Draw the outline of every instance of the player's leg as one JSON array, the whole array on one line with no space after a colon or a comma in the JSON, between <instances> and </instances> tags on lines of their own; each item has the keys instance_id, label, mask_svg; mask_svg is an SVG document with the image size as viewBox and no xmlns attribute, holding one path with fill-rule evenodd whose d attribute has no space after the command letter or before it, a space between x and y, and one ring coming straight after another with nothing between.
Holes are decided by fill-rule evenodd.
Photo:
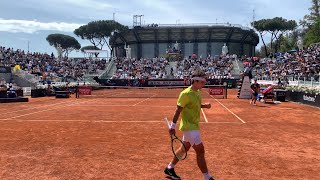
<instances>
[{"instance_id":1,"label":"player's leg","mask_svg":"<svg viewBox=\"0 0 320 180\"><path fill-rule=\"evenodd\" d=\"M169 164L164 170L164 173L168 175L173 179L180 179L180 177L176 174L174 169L175 165L179 162L179 158L178 160L174 155L173 158L171 162ZM191 145L189 142L183 141L183 142L185 146L187 152L190 149ZM184 148L180 148L180 150L182 149ZM179 154L179 149L178 152Z\"/></svg>"},{"instance_id":2,"label":"player's leg","mask_svg":"<svg viewBox=\"0 0 320 180\"><path fill-rule=\"evenodd\" d=\"M252 97L250 101L250 104L252 104L254 100L254 93L252 93Z\"/></svg>"},{"instance_id":3,"label":"player's leg","mask_svg":"<svg viewBox=\"0 0 320 180\"><path fill-rule=\"evenodd\" d=\"M196 153L197 163L198 166L202 173L203 173L204 177L206 180L213 179L213 178L210 174L208 170L205 158L205 151L204 146L201 139L199 131L194 131L194 145L192 146Z\"/></svg>"},{"instance_id":4,"label":"player's leg","mask_svg":"<svg viewBox=\"0 0 320 180\"><path fill-rule=\"evenodd\" d=\"M184 144L187 152L188 152L191 146L191 144L189 142L183 141ZM171 162L175 165L176 164L179 162L179 158L178 160L174 155L173 158ZM181 153L179 152L182 151L182 149L185 149L181 147L178 151L177 154Z\"/></svg>"},{"instance_id":5,"label":"player's leg","mask_svg":"<svg viewBox=\"0 0 320 180\"><path fill-rule=\"evenodd\" d=\"M254 100L253 104L256 105L256 102L258 93L256 92L255 91L253 98Z\"/></svg>"},{"instance_id":6,"label":"player's leg","mask_svg":"<svg viewBox=\"0 0 320 180\"><path fill-rule=\"evenodd\" d=\"M193 145L193 149L195 150L196 154L198 167L199 167L202 173L204 173L208 172L208 171L204 155L205 155L205 151L204 148L203 143L201 143L197 145Z\"/></svg>"},{"instance_id":7,"label":"player's leg","mask_svg":"<svg viewBox=\"0 0 320 180\"><path fill-rule=\"evenodd\" d=\"M188 142L182 142L184 143L184 147L182 144L180 147L177 151L176 154L178 157L184 157L185 153L188 152L191 146L192 145ZM174 157L172 163L174 161L175 155Z\"/></svg>"}]
</instances>

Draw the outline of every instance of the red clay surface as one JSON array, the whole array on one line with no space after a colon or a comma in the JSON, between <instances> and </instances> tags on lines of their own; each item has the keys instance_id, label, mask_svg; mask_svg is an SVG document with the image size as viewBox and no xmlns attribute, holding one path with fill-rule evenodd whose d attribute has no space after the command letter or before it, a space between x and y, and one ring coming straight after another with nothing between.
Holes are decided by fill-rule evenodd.
<instances>
[{"instance_id":1,"label":"red clay surface","mask_svg":"<svg viewBox=\"0 0 320 180\"><path fill-rule=\"evenodd\" d=\"M100 179L166 179L163 170L168 164L172 157L167 127L163 119L166 115L171 120L175 109L176 98L107 98L77 99L73 97L66 99L57 99L53 97L41 98L30 98L28 103L22 103L0 104L0 179L37 179L41 180ZM207 164L210 171L218 180L295 179L318 179L320 174L320 123L319 118L320 112L318 108L287 102L279 104L266 104L258 103L258 106L251 106L248 101L235 98L236 90L229 90L228 99L206 98L202 101L212 103L212 108L203 110L206 118L201 114L201 134L205 147ZM179 163L175 168L178 175L187 180L202 180L203 176L196 164L195 153L193 149L189 152L187 159ZM181 131L176 132L181 138Z\"/></svg>"}]
</instances>

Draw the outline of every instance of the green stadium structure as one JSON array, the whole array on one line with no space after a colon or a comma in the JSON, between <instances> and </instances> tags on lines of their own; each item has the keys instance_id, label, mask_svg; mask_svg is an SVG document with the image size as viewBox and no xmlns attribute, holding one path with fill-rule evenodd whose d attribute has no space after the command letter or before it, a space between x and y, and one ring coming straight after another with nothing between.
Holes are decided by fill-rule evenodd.
<instances>
[{"instance_id":1,"label":"green stadium structure","mask_svg":"<svg viewBox=\"0 0 320 180\"><path fill-rule=\"evenodd\" d=\"M122 57L126 55L125 45L129 45L131 49L131 57L138 58L145 57L143 58L163 57L167 54L167 50L174 47L177 42L179 45L179 52L184 56L190 56L194 54L204 57L210 54L212 56L221 54L221 49L225 42L228 47L230 54L253 56L255 55L255 48L259 41L259 35L252 29L238 25L228 24L184 24L162 25L152 24L154 25L142 26L136 26L124 32L113 34L109 41L110 45L115 48L115 55L118 57Z\"/></svg>"}]
</instances>

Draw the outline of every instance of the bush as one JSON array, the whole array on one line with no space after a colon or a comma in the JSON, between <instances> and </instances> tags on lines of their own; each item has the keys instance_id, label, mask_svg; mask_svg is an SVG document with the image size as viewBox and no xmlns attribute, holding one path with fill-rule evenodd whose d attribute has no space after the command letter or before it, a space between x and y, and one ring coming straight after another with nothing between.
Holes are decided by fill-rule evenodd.
<instances>
[{"instance_id":1,"label":"bush","mask_svg":"<svg viewBox=\"0 0 320 180\"><path fill-rule=\"evenodd\" d=\"M285 88L289 91L294 92L302 92L312 94L319 95L320 93L320 87L313 87L297 86L288 86Z\"/></svg>"}]
</instances>

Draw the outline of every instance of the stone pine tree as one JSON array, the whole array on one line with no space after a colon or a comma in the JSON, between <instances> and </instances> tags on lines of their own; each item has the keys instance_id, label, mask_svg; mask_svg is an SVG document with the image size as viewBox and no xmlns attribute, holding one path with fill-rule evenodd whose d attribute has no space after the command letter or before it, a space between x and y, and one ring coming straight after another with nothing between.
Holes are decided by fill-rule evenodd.
<instances>
[{"instance_id":1,"label":"stone pine tree","mask_svg":"<svg viewBox=\"0 0 320 180\"><path fill-rule=\"evenodd\" d=\"M84 52L86 50L100 50L98 47L94 46L85 46L81 48L81 52ZM99 53L95 53L95 57L98 57Z\"/></svg>"},{"instance_id":2,"label":"stone pine tree","mask_svg":"<svg viewBox=\"0 0 320 180\"><path fill-rule=\"evenodd\" d=\"M264 45L265 50L265 54L267 57L268 53L267 47L263 37L266 33L270 33L271 34L270 47L270 51L273 52L274 52L278 49L273 47L279 47L278 46L280 45L277 44L274 46L274 42L275 40L279 40L283 34L284 33L288 31L292 31L297 27L297 23L293 20L288 20L281 17L276 17L272 19L263 19L256 21L255 20L252 24L255 29L259 32L261 38ZM279 42L281 41L276 41Z\"/></svg>"},{"instance_id":3,"label":"stone pine tree","mask_svg":"<svg viewBox=\"0 0 320 180\"><path fill-rule=\"evenodd\" d=\"M100 20L98 21L94 21L90 22L86 25L81 26L78 28L74 30L74 34L83 39L89 40L91 44L101 50L104 46L105 45L107 45L110 50L110 51L112 55L113 50L109 43L108 39L112 36L113 33L121 32L126 30L129 28L113 20Z\"/></svg>"},{"instance_id":4,"label":"stone pine tree","mask_svg":"<svg viewBox=\"0 0 320 180\"><path fill-rule=\"evenodd\" d=\"M57 51L59 57L62 53L66 57L68 57L69 53L74 50L79 50L81 47L80 43L73 37L68 35L60 34L49 34L46 39L50 45L54 47Z\"/></svg>"}]
</instances>

